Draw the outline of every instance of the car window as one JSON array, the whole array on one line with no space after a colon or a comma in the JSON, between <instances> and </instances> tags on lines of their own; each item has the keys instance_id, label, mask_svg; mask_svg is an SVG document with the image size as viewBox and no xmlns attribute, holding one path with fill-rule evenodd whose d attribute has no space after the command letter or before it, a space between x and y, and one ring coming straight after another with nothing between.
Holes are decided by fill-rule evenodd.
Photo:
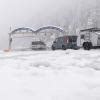
<instances>
[{"instance_id":1,"label":"car window","mask_svg":"<svg viewBox=\"0 0 100 100\"><path fill-rule=\"evenodd\" d=\"M77 41L77 37L75 36L71 36L70 38L69 36L69 41L70 43L75 42Z\"/></svg>"}]
</instances>

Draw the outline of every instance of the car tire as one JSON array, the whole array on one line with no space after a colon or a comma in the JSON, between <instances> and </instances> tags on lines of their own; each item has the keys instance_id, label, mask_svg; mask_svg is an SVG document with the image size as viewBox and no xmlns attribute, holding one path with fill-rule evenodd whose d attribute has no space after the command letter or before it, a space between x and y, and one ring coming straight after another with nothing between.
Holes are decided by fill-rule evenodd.
<instances>
[{"instance_id":1,"label":"car tire","mask_svg":"<svg viewBox=\"0 0 100 100\"><path fill-rule=\"evenodd\" d=\"M63 44L62 46L62 49L65 50L66 50L66 48Z\"/></svg>"},{"instance_id":2,"label":"car tire","mask_svg":"<svg viewBox=\"0 0 100 100\"><path fill-rule=\"evenodd\" d=\"M55 50L55 48L56 47L52 46L52 50Z\"/></svg>"},{"instance_id":3,"label":"car tire","mask_svg":"<svg viewBox=\"0 0 100 100\"><path fill-rule=\"evenodd\" d=\"M84 50L90 50L92 47L92 43L90 42L85 42L83 45Z\"/></svg>"}]
</instances>

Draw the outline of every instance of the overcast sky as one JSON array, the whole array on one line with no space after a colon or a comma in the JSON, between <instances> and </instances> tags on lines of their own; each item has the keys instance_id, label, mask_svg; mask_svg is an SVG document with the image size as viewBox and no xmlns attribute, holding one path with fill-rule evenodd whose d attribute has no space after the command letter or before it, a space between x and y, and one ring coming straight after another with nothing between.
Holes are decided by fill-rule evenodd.
<instances>
[{"instance_id":1,"label":"overcast sky","mask_svg":"<svg viewBox=\"0 0 100 100\"><path fill-rule=\"evenodd\" d=\"M78 6L76 5L79 4L81 0L1 0L0 3L0 49L7 48L8 38L8 33L10 32L9 30L11 26L12 28L12 30L16 28L23 27L30 27L34 29L35 29L42 26L43 25L48 25L49 21L52 19L53 19L54 16L58 17L63 13L67 13L69 10L74 9Z\"/></svg>"}]
</instances>

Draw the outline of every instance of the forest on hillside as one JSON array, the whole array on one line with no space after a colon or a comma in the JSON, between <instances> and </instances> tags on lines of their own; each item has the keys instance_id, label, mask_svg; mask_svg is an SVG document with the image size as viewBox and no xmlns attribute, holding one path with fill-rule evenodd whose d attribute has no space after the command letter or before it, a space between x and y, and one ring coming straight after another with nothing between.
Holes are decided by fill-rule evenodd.
<instances>
[{"instance_id":1,"label":"forest on hillside","mask_svg":"<svg viewBox=\"0 0 100 100\"><path fill-rule=\"evenodd\" d=\"M62 27L70 33L75 33L79 30L84 28L99 27L100 27L100 8L99 4L100 6L100 1L98 0L81 0L79 1L81 2L76 5L78 6L70 10L68 14L66 16L66 14L63 10L63 18L62 16L61 20L58 21L57 24L58 25Z\"/></svg>"},{"instance_id":2,"label":"forest on hillside","mask_svg":"<svg viewBox=\"0 0 100 100\"><path fill-rule=\"evenodd\" d=\"M64 29L64 31L65 29L67 33L75 34L78 30L85 28L96 27L100 27L100 5L99 7L100 1L98 0L76 0L74 5L73 3L69 9L65 6L67 6L66 4L62 7L58 9L57 10L55 13L50 13L49 15L47 11L46 14L46 18L44 13L41 18L40 16L36 18L37 27L47 26L48 25L52 25L57 26ZM30 24L31 22L33 26L34 24L32 20L31 18ZM43 12L40 14L41 15ZM55 9L54 7L53 9ZM44 21L43 19L44 17Z\"/></svg>"}]
</instances>

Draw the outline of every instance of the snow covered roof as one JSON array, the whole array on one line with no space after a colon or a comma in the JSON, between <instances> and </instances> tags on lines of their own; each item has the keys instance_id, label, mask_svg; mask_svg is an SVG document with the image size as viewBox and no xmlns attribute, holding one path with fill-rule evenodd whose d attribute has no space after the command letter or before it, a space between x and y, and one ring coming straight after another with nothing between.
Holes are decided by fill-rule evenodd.
<instances>
[{"instance_id":1,"label":"snow covered roof","mask_svg":"<svg viewBox=\"0 0 100 100\"><path fill-rule=\"evenodd\" d=\"M51 29L58 31L62 33L66 33L67 32L62 29L58 27L54 26L45 26L47 27L42 27L34 31L33 29L29 28L21 27L23 28L18 28L12 31L10 34L14 34L18 32L28 32L31 33L29 32L34 33L38 33L44 30Z\"/></svg>"},{"instance_id":2,"label":"snow covered roof","mask_svg":"<svg viewBox=\"0 0 100 100\"><path fill-rule=\"evenodd\" d=\"M58 31L62 33L66 33L64 30L58 27L54 26L45 26L47 27L42 27L36 30L35 32L37 33L43 30L50 29L52 29Z\"/></svg>"},{"instance_id":3,"label":"snow covered roof","mask_svg":"<svg viewBox=\"0 0 100 100\"><path fill-rule=\"evenodd\" d=\"M100 31L100 28L90 28L86 29L80 30L80 32L96 32Z\"/></svg>"},{"instance_id":4,"label":"snow covered roof","mask_svg":"<svg viewBox=\"0 0 100 100\"><path fill-rule=\"evenodd\" d=\"M32 28L28 28L22 27L24 28L19 28L12 31L11 34L13 34L20 31L25 31L29 32L34 33L34 30L30 29Z\"/></svg>"}]
</instances>

